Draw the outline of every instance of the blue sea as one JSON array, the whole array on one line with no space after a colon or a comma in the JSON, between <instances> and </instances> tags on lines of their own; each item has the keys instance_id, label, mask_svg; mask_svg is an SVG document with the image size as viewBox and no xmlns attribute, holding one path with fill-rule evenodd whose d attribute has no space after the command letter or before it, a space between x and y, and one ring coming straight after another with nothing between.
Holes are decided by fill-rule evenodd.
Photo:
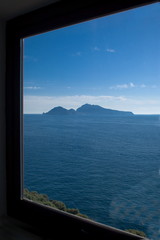
<instances>
[{"instance_id":1,"label":"blue sea","mask_svg":"<svg viewBox=\"0 0 160 240\"><path fill-rule=\"evenodd\" d=\"M47 194L52 199L63 201L70 208L78 208L80 212L87 215L93 220L115 227L122 229L136 229L144 231L150 239L156 240L160 239L160 116L156 115L137 115L125 117L87 116L53 116L44 114L42 115L24 115L24 184L29 190Z\"/></svg>"}]
</instances>

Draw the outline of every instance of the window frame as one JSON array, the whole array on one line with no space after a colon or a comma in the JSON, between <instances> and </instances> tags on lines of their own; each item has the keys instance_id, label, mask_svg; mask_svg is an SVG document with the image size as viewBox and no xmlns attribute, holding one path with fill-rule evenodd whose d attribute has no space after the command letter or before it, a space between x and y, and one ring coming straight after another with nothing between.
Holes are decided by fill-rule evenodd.
<instances>
[{"instance_id":1,"label":"window frame","mask_svg":"<svg viewBox=\"0 0 160 240\"><path fill-rule=\"evenodd\" d=\"M68 237L80 236L89 239L98 236L98 239L143 239L142 237L133 235L117 229L95 222L72 215L58 210L43 206L22 198L23 166L23 110L23 80L22 68L23 64L23 46L22 39L34 35L49 31L74 24L93 19L98 17L105 16L141 6L159 2L158 0L110 0L105 2L101 0L97 1L85 0L87 1L60 1L16 18L7 22L6 39L6 64L7 68L6 77L6 113L7 135L6 145L7 147L7 208L8 216L18 219L32 227L32 231L44 236L53 236L57 234L63 236L67 234Z\"/></svg>"}]
</instances>

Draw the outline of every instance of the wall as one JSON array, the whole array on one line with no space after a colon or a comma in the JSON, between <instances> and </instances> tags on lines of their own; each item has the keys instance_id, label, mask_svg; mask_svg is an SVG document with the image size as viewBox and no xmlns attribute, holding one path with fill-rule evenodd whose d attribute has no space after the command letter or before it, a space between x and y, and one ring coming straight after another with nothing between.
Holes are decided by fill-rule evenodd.
<instances>
[{"instance_id":1,"label":"wall","mask_svg":"<svg viewBox=\"0 0 160 240\"><path fill-rule=\"evenodd\" d=\"M6 215L6 172L5 167L6 163L5 160L5 135L5 22L1 20L0 21L0 217Z\"/></svg>"}]
</instances>

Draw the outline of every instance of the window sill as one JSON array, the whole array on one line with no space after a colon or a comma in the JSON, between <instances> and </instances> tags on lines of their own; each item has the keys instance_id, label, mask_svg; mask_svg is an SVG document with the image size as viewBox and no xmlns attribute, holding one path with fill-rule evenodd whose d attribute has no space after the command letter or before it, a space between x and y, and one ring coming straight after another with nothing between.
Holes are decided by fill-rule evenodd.
<instances>
[{"instance_id":1,"label":"window sill","mask_svg":"<svg viewBox=\"0 0 160 240\"><path fill-rule=\"evenodd\" d=\"M42 239L42 238L32 233L32 232L29 226L22 223L21 222L9 217L4 217L0 219L0 239L11 240L42 240ZM44 238L43 239L44 240L50 240L46 238Z\"/></svg>"}]
</instances>

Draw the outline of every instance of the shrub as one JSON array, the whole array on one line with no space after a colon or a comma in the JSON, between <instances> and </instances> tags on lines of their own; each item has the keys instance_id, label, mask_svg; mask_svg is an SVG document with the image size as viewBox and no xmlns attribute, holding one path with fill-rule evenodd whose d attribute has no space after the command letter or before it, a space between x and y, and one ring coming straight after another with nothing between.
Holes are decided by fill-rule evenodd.
<instances>
[{"instance_id":1,"label":"shrub","mask_svg":"<svg viewBox=\"0 0 160 240\"><path fill-rule=\"evenodd\" d=\"M67 211L69 213L76 215L80 213L78 209L70 208L68 208Z\"/></svg>"},{"instance_id":2,"label":"shrub","mask_svg":"<svg viewBox=\"0 0 160 240\"><path fill-rule=\"evenodd\" d=\"M78 209L71 208L67 208L65 204L63 202L55 200L50 200L49 197L45 194L41 194L35 191L30 192L28 189L24 189L24 197L32 201L42 204L46 206L52 207L60 210L63 211L67 212L71 214L79 216L84 218L88 218L88 216L81 213L80 213Z\"/></svg>"},{"instance_id":3,"label":"shrub","mask_svg":"<svg viewBox=\"0 0 160 240\"><path fill-rule=\"evenodd\" d=\"M65 204L63 202L55 200L50 200L56 207L58 209L63 211L67 211L65 210L67 209Z\"/></svg>"},{"instance_id":4,"label":"shrub","mask_svg":"<svg viewBox=\"0 0 160 240\"><path fill-rule=\"evenodd\" d=\"M124 231L137 235L144 237L146 237L146 234L142 231L134 229L128 229Z\"/></svg>"}]
</instances>

